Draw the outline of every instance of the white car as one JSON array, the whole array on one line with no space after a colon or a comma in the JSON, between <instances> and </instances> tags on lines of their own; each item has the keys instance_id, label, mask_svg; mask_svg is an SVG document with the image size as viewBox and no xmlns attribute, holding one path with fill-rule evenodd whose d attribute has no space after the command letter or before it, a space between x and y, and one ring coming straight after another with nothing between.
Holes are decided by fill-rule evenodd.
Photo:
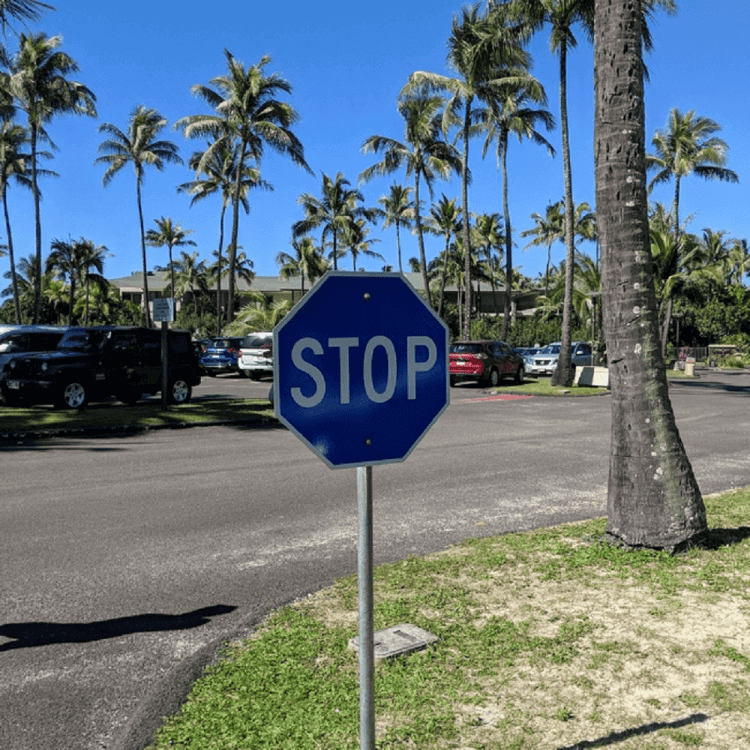
<instances>
[{"instance_id":1,"label":"white car","mask_svg":"<svg viewBox=\"0 0 750 750\"><path fill-rule=\"evenodd\" d=\"M241 343L238 364L240 373L254 380L258 380L265 376L273 376L273 359L272 355L273 339L273 333L265 331L247 334Z\"/></svg>"},{"instance_id":2,"label":"white car","mask_svg":"<svg viewBox=\"0 0 750 750\"><path fill-rule=\"evenodd\" d=\"M532 375L552 375L557 368L561 347L561 342L553 342L545 347L534 355L531 364L527 364L527 374ZM590 343L578 341L571 344L571 360L573 365L580 366L591 365L593 362L593 355Z\"/></svg>"}]
</instances>

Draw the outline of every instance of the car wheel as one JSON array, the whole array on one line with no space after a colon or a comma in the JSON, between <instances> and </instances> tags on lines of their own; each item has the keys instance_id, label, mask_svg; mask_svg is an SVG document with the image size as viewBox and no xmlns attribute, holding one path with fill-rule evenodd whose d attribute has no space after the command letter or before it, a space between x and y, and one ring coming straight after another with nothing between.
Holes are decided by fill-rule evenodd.
<instances>
[{"instance_id":1,"label":"car wheel","mask_svg":"<svg viewBox=\"0 0 750 750\"><path fill-rule=\"evenodd\" d=\"M455 386L457 382L457 378L455 376L451 375L449 377L450 386Z\"/></svg>"},{"instance_id":2,"label":"car wheel","mask_svg":"<svg viewBox=\"0 0 750 750\"><path fill-rule=\"evenodd\" d=\"M525 374L525 370L523 365L519 365L514 378L515 383L519 384L523 382Z\"/></svg>"},{"instance_id":3,"label":"car wheel","mask_svg":"<svg viewBox=\"0 0 750 750\"><path fill-rule=\"evenodd\" d=\"M490 386L494 387L498 386L500 381L500 377L499 372L495 369L493 369L490 374L489 381Z\"/></svg>"},{"instance_id":4,"label":"car wheel","mask_svg":"<svg viewBox=\"0 0 750 750\"><path fill-rule=\"evenodd\" d=\"M79 380L69 381L60 389L56 405L60 408L76 409L84 407L88 400L88 394L86 386L80 381Z\"/></svg>"},{"instance_id":5,"label":"car wheel","mask_svg":"<svg viewBox=\"0 0 750 750\"><path fill-rule=\"evenodd\" d=\"M261 378L261 374L260 372L252 371L248 371L249 373L249 377L254 381L259 381Z\"/></svg>"},{"instance_id":6,"label":"car wheel","mask_svg":"<svg viewBox=\"0 0 750 750\"><path fill-rule=\"evenodd\" d=\"M216 377L217 373L214 371L210 369L208 369L204 372L210 377Z\"/></svg>"},{"instance_id":7,"label":"car wheel","mask_svg":"<svg viewBox=\"0 0 750 750\"><path fill-rule=\"evenodd\" d=\"M170 383L168 391L168 398L170 403L177 404L184 404L189 402L192 394L192 388L188 382L182 378L178 377Z\"/></svg>"}]
</instances>

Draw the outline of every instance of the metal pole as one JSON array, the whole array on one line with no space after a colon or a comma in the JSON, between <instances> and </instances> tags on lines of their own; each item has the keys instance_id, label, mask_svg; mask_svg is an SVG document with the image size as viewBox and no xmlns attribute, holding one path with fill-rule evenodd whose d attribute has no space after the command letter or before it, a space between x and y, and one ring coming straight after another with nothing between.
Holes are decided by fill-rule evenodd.
<instances>
[{"instance_id":1,"label":"metal pole","mask_svg":"<svg viewBox=\"0 0 750 750\"><path fill-rule=\"evenodd\" d=\"M360 750L375 750L374 697L374 638L373 615L373 571L372 567L373 553L372 524L372 466L357 467L358 508L359 522L358 571L359 607L359 671L360 693Z\"/></svg>"}]
</instances>

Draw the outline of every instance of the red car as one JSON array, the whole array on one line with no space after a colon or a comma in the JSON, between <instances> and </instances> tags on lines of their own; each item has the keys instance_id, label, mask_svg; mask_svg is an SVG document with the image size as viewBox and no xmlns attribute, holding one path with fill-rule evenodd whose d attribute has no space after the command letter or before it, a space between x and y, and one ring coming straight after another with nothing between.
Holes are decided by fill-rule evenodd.
<instances>
[{"instance_id":1,"label":"red car","mask_svg":"<svg viewBox=\"0 0 750 750\"><path fill-rule=\"evenodd\" d=\"M449 362L450 384L454 385L461 380L477 380L482 383L495 387L503 377L512 377L516 383L522 382L525 374L524 358L519 355L506 343L502 341L484 340L458 341L450 345Z\"/></svg>"}]
</instances>

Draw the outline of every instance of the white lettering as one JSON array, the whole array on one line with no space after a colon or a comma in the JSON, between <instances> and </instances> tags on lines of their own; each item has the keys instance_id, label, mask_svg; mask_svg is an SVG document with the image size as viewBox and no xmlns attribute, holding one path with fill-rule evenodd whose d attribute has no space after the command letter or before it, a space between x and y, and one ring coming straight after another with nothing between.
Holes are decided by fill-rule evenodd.
<instances>
[{"instance_id":1,"label":"white lettering","mask_svg":"<svg viewBox=\"0 0 750 750\"><path fill-rule=\"evenodd\" d=\"M347 337L345 338L328 338L328 346L340 349L340 404L346 404L350 403L350 367L349 350L350 348L359 346L359 339L355 337Z\"/></svg>"},{"instance_id":2,"label":"white lettering","mask_svg":"<svg viewBox=\"0 0 750 750\"><path fill-rule=\"evenodd\" d=\"M434 365L437 359L437 349L433 340L426 336L408 336L407 341L407 396L408 400L416 400L416 373L429 371ZM428 351L428 355L426 360L422 362L416 361L416 353L417 347L425 347Z\"/></svg>"},{"instance_id":3,"label":"white lettering","mask_svg":"<svg viewBox=\"0 0 750 750\"><path fill-rule=\"evenodd\" d=\"M391 340L384 336L375 336L369 340L365 349L363 370L365 390L368 397L373 403L384 403L392 397L395 391L397 380L397 361L395 349ZM388 375L385 390L381 393L376 390L373 379L372 367L373 353L378 346L383 347L386 352L388 363Z\"/></svg>"},{"instance_id":4,"label":"white lettering","mask_svg":"<svg viewBox=\"0 0 750 750\"><path fill-rule=\"evenodd\" d=\"M314 355L323 355L323 347L317 340L310 337L306 337L297 341L292 348L292 363L300 370L308 374L314 382L316 387L314 393L310 396L303 395L301 389L297 387L293 387L290 392L293 399L298 405L304 408L311 408L317 406L322 400L325 394L326 384L322 372L311 363L302 358L302 352L306 349L311 349Z\"/></svg>"}]
</instances>

